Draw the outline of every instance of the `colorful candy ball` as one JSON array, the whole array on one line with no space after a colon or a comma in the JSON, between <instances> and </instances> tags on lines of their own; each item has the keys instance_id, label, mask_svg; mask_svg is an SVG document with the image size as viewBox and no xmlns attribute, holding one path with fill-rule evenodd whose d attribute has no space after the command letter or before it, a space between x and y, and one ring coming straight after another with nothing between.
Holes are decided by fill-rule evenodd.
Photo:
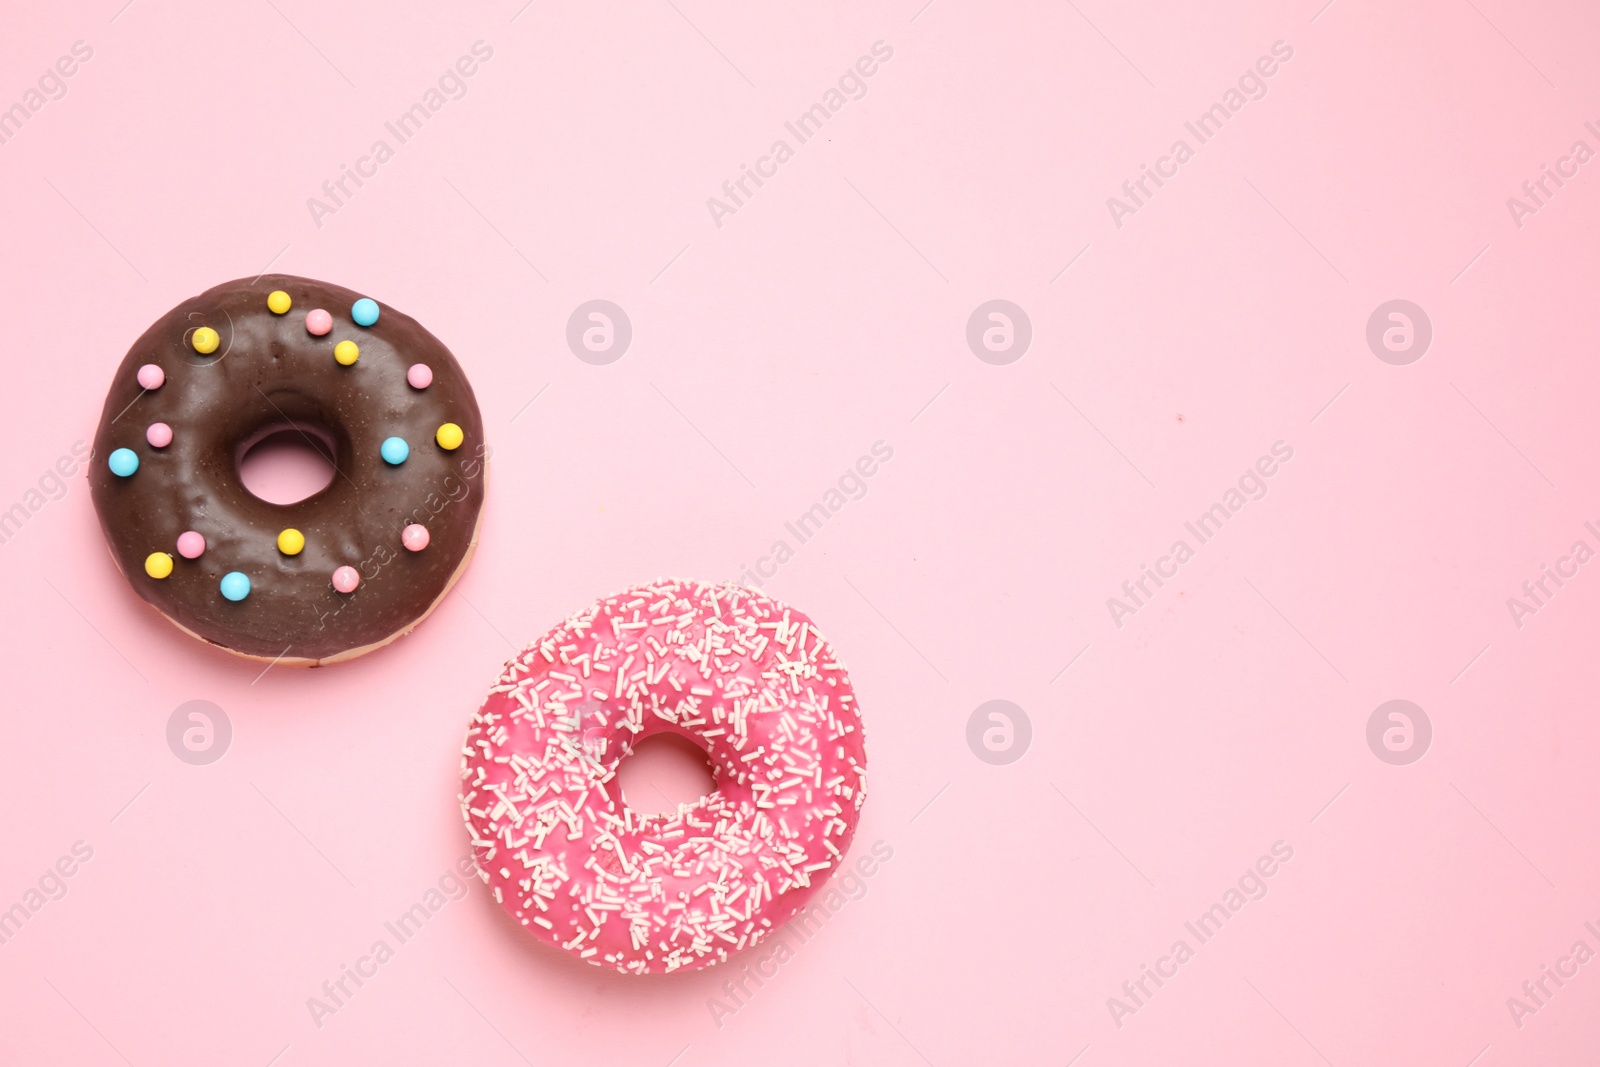
<instances>
[{"instance_id":1,"label":"colorful candy ball","mask_svg":"<svg viewBox=\"0 0 1600 1067\"><path fill-rule=\"evenodd\" d=\"M188 530L178 536L176 546L180 555L187 559L194 559L200 557L206 549L206 543L204 537L196 531Z\"/></svg>"},{"instance_id":2,"label":"colorful candy ball","mask_svg":"<svg viewBox=\"0 0 1600 1067\"><path fill-rule=\"evenodd\" d=\"M251 584L247 575L237 571L232 571L223 576L219 584L219 588L222 596L231 601L237 602L245 599L251 591Z\"/></svg>"},{"instance_id":3,"label":"colorful candy ball","mask_svg":"<svg viewBox=\"0 0 1600 1067\"><path fill-rule=\"evenodd\" d=\"M146 433L147 442L154 448L163 448L170 444L173 439L173 432L170 426L163 422L155 422L148 427Z\"/></svg>"},{"instance_id":4,"label":"colorful candy ball","mask_svg":"<svg viewBox=\"0 0 1600 1067\"><path fill-rule=\"evenodd\" d=\"M436 440L439 446L448 451L453 451L461 445L464 439L464 433L460 426L454 423L447 422L441 425L436 432Z\"/></svg>"},{"instance_id":5,"label":"colorful candy ball","mask_svg":"<svg viewBox=\"0 0 1600 1067\"><path fill-rule=\"evenodd\" d=\"M119 448L110 453L108 460L108 465L112 473L120 477L129 477L138 470L140 463L138 455L130 449L124 448Z\"/></svg>"},{"instance_id":6,"label":"colorful candy ball","mask_svg":"<svg viewBox=\"0 0 1600 1067\"><path fill-rule=\"evenodd\" d=\"M306 540L302 532L293 528L286 528L280 532L277 538L277 546L280 552L286 555L297 555L305 548Z\"/></svg>"},{"instance_id":7,"label":"colorful candy ball","mask_svg":"<svg viewBox=\"0 0 1600 1067\"><path fill-rule=\"evenodd\" d=\"M359 298L352 307L352 318L359 326L370 327L378 321L380 312L379 305L373 300L369 298Z\"/></svg>"},{"instance_id":8,"label":"colorful candy ball","mask_svg":"<svg viewBox=\"0 0 1600 1067\"><path fill-rule=\"evenodd\" d=\"M148 555L144 564L146 574L155 579L165 579L173 572L174 560L170 554L158 551Z\"/></svg>"},{"instance_id":9,"label":"colorful candy ball","mask_svg":"<svg viewBox=\"0 0 1600 1067\"><path fill-rule=\"evenodd\" d=\"M308 332L316 336L326 335L332 329L332 316L328 311L319 308L308 311L305 322Z\"/></svg>"},{"instance_id":10,"label":"colorful candy ball","mask_svg":"<svg viewBox=\"0 0 1600 1067\"><path fill-rule=\"evenodd\" d=\"M360 576L357 570L353 567L347 565L337 568L332 575L332 585L338 592L347 594L353 592L358 586L360 582Z\"/></svg>"},{"instance_id":11,"label":"colorful candy ball","mask_svg":"<svg viewBox=\"0 0 1600 1067\"><path fill-rule=\"evenodd\" d=\"M208 355L216 351L220 344L220 337L217 331L210 327L201 327L195 330L191 338L191 344L195 351L203 355Z\"/></svg>"},{"instance_id":12,"label":"colorful candy ball","mask_svg":"<svg viewBox=\"0 0 1600 1067\"><path fill-rule=\"evenodd\" d=\"M391 465L398 465L405 462L409 455L409 444L401 437L389 437L383 441L380 447L381 456L385 462Z\"/></svg>"},{"instance_id":13,"label":"colorful candy ball","mask_svg":"<svg viewBox=\"0 0 1600 1067\"><path fill-rule=\"evenodd\" d=\"M355 364L359 357L359 347L353 342L345 339L336 345L334 351L334 358L340 365L347 366Z\"/></svg>"},{"instance_id":14,"label":"colorful candy ball","mask_svg":"<svg viewBox=\"0 0 1600 1067\"><path fill-rule=\"evenodd\" d=\"M292 299L286 291L276 290L269 294L267 301L267 305L270 311L279 315L285 314L292 306Z\"/></svg>"},{"instance_id":15,"label":"colorful candy ball","mask_svg":"<svg viewBox=\"0 0 1600 1067\"><path fill-rule=\"evenodd\" d=\"M433 372L427 364L418 363L410 366L407 372L407 381L413 388L421 390L429 387L433 380Z\"/></svg>"},{"instance_id":16,"label":"colorful candy ball","mask_svg":"<svg viewBox=\"0 0 1600 1067\"><path fill-rule=\"evenodd\" d=\"M165 376L163 369L157 364L145 364L139 368L136 376L139 385L146 390L154 390L159 388L164 384Z\"/></svg>"},{"instance_id":17,"label":"colorful candy ball","mask_svg":"<svg viewBox=\"0 0 1600 1067\"><path fill-rule=\"evenodd\" d=\"M426 548L431 540L427 528L419 524L410 524L403 529L401 538L403 546L409 551L418 552Z\"/></svg>"}]
</instances>

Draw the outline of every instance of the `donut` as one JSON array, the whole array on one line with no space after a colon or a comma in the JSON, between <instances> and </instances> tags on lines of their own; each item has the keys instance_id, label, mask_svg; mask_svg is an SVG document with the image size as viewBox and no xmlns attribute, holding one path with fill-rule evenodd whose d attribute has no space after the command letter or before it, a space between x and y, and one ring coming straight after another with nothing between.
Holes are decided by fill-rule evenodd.
<instances>
[{"instance_id":1,"label":"donut","mask_svg":"<svg viewBox=\"0 0 1600 1067\"><path fill-rule=\"evenodd\" d=\"M343 287L284 274L221 284L171 309L141 336L122 361L107 395L89 463L91 495L113 559L138 594L183 631L235 654L285 665L318 666L361 656L409 631L433 610L464 571L476 544L489 451L473 390L452 353L413 318ZM239 461L257 442L287 428L322 442L333 457L334 477L324 489L294 504L274 504L253 495L240 480Z\"/></svg>"},{"instance_id":2,"label":"donut","mask_svg":"<svg viewBox=\"0 0 1600 1067\"><path fill-rule=\"evenodd\" d=\"M637 975L702 968L755 945L792 917L842 860L855 832L866 791L866 756L854 691L832 648L805 615L769 597L737 585L661 579L606 598L569 618L511 659L471 723L463 750L461 804L478 872L502 907L536 938L595 965ZM642 814L626 804L615 777L619 765L642 740L666 732L684 736L704 750L713 768L715 791L668 814Z\"/></svg>"}]
</instances>

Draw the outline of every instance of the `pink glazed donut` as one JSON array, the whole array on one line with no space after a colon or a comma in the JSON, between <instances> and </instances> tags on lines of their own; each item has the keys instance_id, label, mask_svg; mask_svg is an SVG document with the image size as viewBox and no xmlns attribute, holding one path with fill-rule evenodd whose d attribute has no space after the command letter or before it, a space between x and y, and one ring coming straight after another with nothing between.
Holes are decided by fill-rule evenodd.
<instances>
[{"instance_id":1,"label":"pink glazed donut","mask_svg":"<svg viewBox=\"0 0 1600 1067\"><path fill-rule=\"evenodd\" d=\"M758 943L775 927L787 922L844 857L865 799L866 757L853 688L832 649L804 614L744 587L662 579L607 598L572 616L510 661L467 730L460 799L479 873L504 908L535 936L595 965L641 975L704 967ZM667 815L642 815L626 807L615 777L619 764L642 739L667 732L687 737L708 753L717 787L712 793Z\"/></svg>"}]
</instances>

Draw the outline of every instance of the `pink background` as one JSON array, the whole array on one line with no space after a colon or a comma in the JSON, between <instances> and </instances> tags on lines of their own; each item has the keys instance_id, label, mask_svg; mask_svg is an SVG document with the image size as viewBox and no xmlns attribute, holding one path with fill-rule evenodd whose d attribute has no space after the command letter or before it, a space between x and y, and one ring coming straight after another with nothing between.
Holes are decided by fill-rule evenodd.
<instances>
[{"instance_id":1,"label":"pink background","mask_svg":"<svg viewBox=\"0 0 1600 1067\"><path fill-rule=\"evenodd\" d=\"M0 547L7 644L0 907L10 906L79 839L95 854L0 952L0 1059L7 1063L948 1064L1548 1064L1599 1056L1600 963L1590 962L1519 1028L1505 1002L1600 924L1594 563L1518 629L1505 603L1599 521L1592 316L1600 181L1590 163L1519 229L1505 203L1600 118L1593 5L1471 2L986 5L953 0L773 7L689 0L596 5L498 0L448 22L430 4L106 2L18 7L0 37L0 105L12 103L80 39L94 56L0 151L7 353L0 509L18 502L95 424L113 367L149 321L209 285L272 268L344 283L415 315L453 348L474 380L495 451L480 556L436 616L398 646L335 669L271 670L206 649L158 620L113 571L81 475ZM320 1029L305 1004L466 851L454 794L465 721L511 650L600 595L660 574L734 578L881 438L895 455L766 588L815 617L851 667L866 718L873 787L855 851L886 841L894 858L721 1027L708 1006L735 967L641 982L576 964L521 937L479 887L441 912ZM1117 628L1104 603L1280 439L1295 456L1139 613ZM1105 203L1281 39L1294 59L1120 229ZM342 209L316 226L305 204L480 39L494 56ZM705 204L880 39L894 57L720 229ZM1135 1014L1114 1023L1107 1004L1279 840L1295 857ZM1432 749L1409 767L1380 762L1364 739L1372 709L1396 697L1419 703L1434 724ZM635 340L612 366L581 363L563 340L571 310L597 297L626 308ZM966 347L966 318L993 297L1023 306L1035 336L1020 362L991 367ZM235 735L219 763L190 767L167 749L166 718L192 698L223 706ZM1411 366L1381 363L1363 336L1373 308L1401 297L1427 310L1435 339ZM967 748L967 716L996 697L1020 704L1034 729L1023 759L992 767Z\"/></svg>"}]
</instances>

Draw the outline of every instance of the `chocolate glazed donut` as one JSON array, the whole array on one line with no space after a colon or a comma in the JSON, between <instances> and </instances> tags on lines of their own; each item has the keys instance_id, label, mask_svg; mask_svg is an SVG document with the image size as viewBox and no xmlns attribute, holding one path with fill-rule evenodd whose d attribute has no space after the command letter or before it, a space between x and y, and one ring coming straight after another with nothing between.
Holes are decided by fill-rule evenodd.
<instances>
[{"instance_id":1,"label":"chocolate glazed donut","mask_svg":"<svg viewBox=\"0 0 1600 1067\"><path fill-rule=\"evenodd\" d=\"M410 317L338 286L282 274L222 284L174 308L148 329L123 359L106 401L89 466L92 497L113 557L138 594L187 633L240 655L289 665L316 666L354 658L407 633L434 609L463 571L475 547L489 451L474 394L455 358L442 343ZM333 453L336 472L330 485L302 501L281 506L254 496L241 482L238 461L259 439L288 427L322 440Z\"/></svg>"}]
</instances>

